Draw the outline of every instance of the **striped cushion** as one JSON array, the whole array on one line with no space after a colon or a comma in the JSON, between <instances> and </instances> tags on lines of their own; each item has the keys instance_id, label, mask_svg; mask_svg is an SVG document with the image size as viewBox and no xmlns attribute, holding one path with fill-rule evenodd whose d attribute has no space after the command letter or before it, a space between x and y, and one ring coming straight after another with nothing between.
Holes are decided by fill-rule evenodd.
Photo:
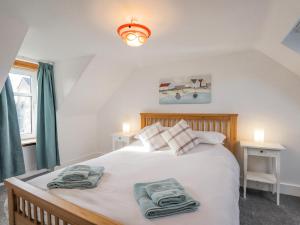
<instances>
[{"instance_id":1,"label":"striped cushion","mask_svg":"<svg viewBox=\"0 0 300 225\"><path fill-rule=\"evenodd\" d=\"M162 126L161 126L159 122L156 123L150 126L144 128L139 135L139 139L143 142L144 146L145 146L151 151L159 150L162 148L167 146L167 144L166 142L161 135L162 132L164 132L164 130Z\"/></svg>"},{"instance_id":2,"label":"striped cushion","mask_svg":"<svg viewBox=\"0 0 300 225\"><path fill-rule=\"evenodd\" d=\"M162 136L172 150L178 155L184 154L185 153L193 148L200 143L200 141L198 137L196 137L192 130L189 126L186 121L182 120L179 122L174 126L163 133L162 132Z\"/></svg>"}]
</instances>

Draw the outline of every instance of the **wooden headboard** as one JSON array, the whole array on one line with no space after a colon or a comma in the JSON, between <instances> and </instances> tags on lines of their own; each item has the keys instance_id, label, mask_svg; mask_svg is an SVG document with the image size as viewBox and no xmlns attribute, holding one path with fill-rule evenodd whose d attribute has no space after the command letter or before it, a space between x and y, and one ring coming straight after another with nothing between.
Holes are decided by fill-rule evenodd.
<instances>
[{"instance_id":1,"label":"wooden headboard","mask_svg":"<svg viewBox=\"0 0 300 225\"><path fill-rule=\"evenodd\" d=\"M164 126L169 127L173 126L182 119L186 120L190 126L193 130L204 131L215 131L223 133L226 137L224 144L229 150L235 153L235 148L237 140L237 120L238 114L193 114L171 113L140 113L141 117L141 128L148 126L157 122L159 122Z\"/></svg>"}]
</instances>

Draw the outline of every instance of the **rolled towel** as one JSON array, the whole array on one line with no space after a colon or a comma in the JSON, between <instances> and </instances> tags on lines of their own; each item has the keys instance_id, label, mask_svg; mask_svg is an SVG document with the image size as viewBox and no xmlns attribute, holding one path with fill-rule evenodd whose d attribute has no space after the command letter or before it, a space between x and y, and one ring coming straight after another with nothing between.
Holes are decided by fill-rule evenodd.
<instances>
[{"instance_id":1,"label":"rolled towel","mask_svg":"<svg viewBox=\"0 0 300 225\"><path fill-rule=\"evenodd\" d=\"M80 180L76 181L75 180L71 181L65 181L64 178L63 180L61 175L60 175L56 178L47 184L47 187L50 189L58 188L71 189L86 189L95 188L103 174L104 168L105 167L92 167L93 172L85 179Z\"/></svg>"},{"instance_id":2,"label":"rolled towel","mask_svg":"<svg viewBox=\"0 0 300 225\"><path fill-rule=\"evenodd\" d=\"M98 168L100 167L93 167L86 165L74 165L76 166L72 166L65 169L58 175L61 176L64 181L79 181L85 179L87 179L89 175L96 175L100 173L101 171L102 170Z\"/></svg>"},{"instance_id":3,"label":"rolled towel","mask_svg":"<svg viewBox=\"0 0 300 225\"><path fill-rule=\"evenodd\" d=\"M87 171L65 171L62 176L61 176L64 181L78 181L83 180L88 178L89 174L89 172Z\"/></svg>"},{"instance_id":4,"label":"rolled towel","mask_svg":"<svg viewBox=\"0 0 300 225\"><path fill-rule=\"evenodd\" d=\"M146 218L151 219L155 218L168 216L176 214L184 213L193 212L197 210L200 204L199 202L193 199L187 194L185 192L185 201L182 202L177 204L171 204L167 206L161 207L154 203L150 197L149 196L145 188L145 186L146 186L152 183L138 183L134 185L134 195L136 200L139 205L141 211Z\"/></svg>"},{"instance_id":5,"label":"rolled towel","mask_svg":"<svg viewBox=\"0 0 300 225\"><path fill-rule=\"evenodd\" d=\"M145 186L145 189L147 193L154 203L162 207L174 204L176 204L184 202L186 198L185 194L184 189L177 180L173 178L169 178L169 179L153 182Z\"/></svg>"}]
</instances>

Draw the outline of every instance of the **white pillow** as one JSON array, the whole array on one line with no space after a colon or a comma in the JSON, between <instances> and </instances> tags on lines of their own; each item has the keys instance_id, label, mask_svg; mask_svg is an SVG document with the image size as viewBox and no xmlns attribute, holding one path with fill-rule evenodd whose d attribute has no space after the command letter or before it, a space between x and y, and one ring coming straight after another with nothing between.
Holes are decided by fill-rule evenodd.
<instances>
[{"instance_id":1,"label":"white pillow","mask_svg":"<svg viewBox=\"0 0 300 225\"><path fill-rule=\"evenodd\" d=\"M200 142L200 143L211 144L223 144L223 143L226 138L227 137L223 134L219 132L207 131L194 131L194 134L199 138Z\"/></svg>"},{"instance_id":2,"label":"white pillow","mask_svg":"<svg viewBox=\"0 0 300 225\"><path fill-rule=\"evenodd\" d=\"M149 151L153 151L160 150L168 145L167 144L167 143L160 134L165 131L163 129L159 122L158 122L154 124L146 127L141 130L138 135L139 139L141 140L143 144Z\"/></svg>"},{"instance_id":3,"label":"white pillow","mask_svg":"<svg viewBox=\"0 0 300 225\"><path fill-rule=\"evenodd\" d=\"M166 142L167 142L170 147L176 154L176 155L180 155L185 153L192 149L197 145L199 144L199 140L195 135L192 130L189 126L186 121L182 120L179 122L174 126L168 129L164 132L163 131L162 136Z\"/></svg>"}]
</instances>

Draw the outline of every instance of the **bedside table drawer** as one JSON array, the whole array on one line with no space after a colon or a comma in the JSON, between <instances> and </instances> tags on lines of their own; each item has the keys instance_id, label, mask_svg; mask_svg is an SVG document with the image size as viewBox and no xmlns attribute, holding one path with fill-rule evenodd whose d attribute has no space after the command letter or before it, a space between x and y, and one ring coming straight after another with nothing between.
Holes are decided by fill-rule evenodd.
<instances>
[{"instance_id":1,"label":"bedside table drawer","mask_svg":"<svg viewBox=\"0 0 300 225\"><path fill-rule=\"evenodd\" d=\"M279 152L279 151L270 150L264 149L248 149L247 152L248 150L248 155L258 156L267 157L274 157L278 156Z\"/></svg>"}]
</instances>

